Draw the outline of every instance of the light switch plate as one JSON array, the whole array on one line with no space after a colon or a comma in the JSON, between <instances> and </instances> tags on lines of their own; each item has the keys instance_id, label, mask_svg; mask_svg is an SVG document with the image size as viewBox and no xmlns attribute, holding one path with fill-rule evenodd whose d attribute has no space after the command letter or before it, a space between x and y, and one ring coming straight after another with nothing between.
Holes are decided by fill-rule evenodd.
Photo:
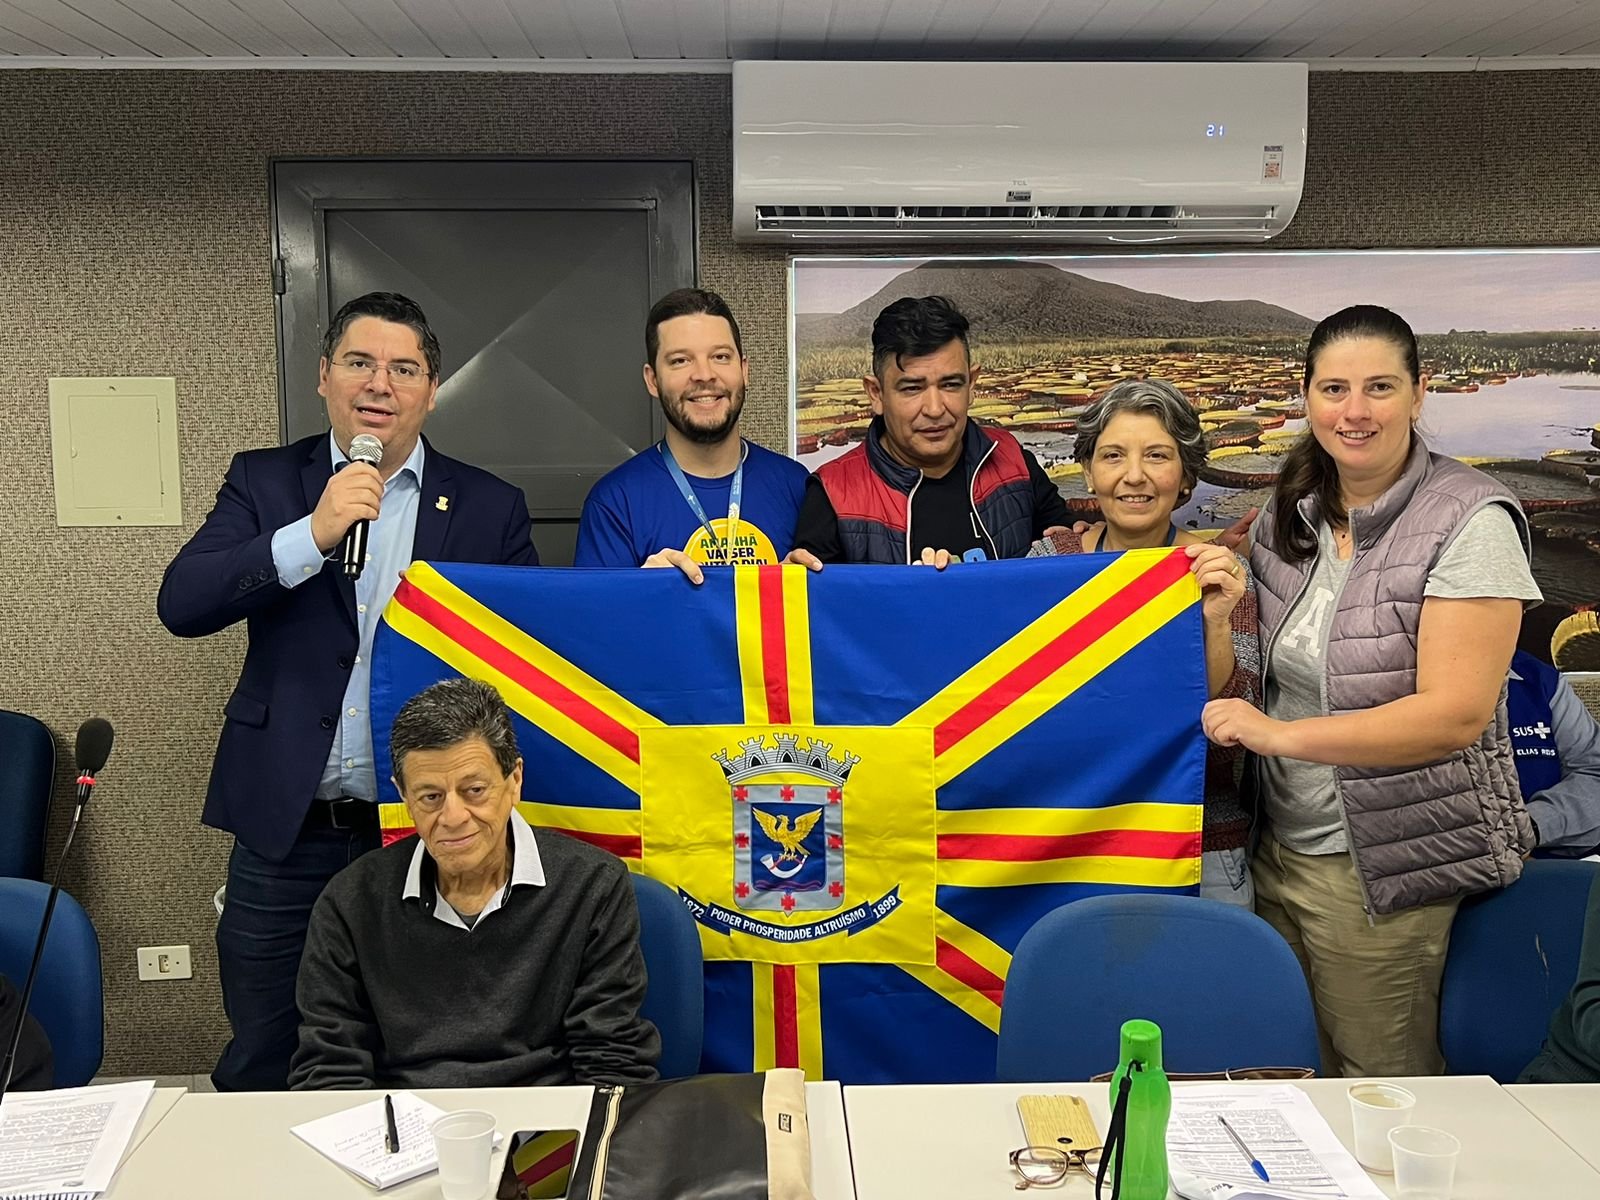
<instances>
[{"instance_id":1,"label":"light switch plate","mask_svg":"<svg viewBox=\"0 0 1600 1200\"><path fill-rule=\"evenodd\" d=\"M188 979L192 977L190 958L190 947L186 945L143 947L138 948L138 972L140 981Z\"/></svg>"}]
</instances>

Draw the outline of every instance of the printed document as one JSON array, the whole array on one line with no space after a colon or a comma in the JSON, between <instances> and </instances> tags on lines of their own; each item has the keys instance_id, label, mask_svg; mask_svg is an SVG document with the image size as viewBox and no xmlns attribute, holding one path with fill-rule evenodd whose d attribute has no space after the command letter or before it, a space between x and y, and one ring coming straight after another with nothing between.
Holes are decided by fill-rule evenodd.
<instances>
[{"instance_id":1,"label":"printed document","mask_svg":"<svg viewBox=\"0 0 1600 1200\"><path fill-rule=\"evenodd\" d=\"M1384 1200L1383 1193L1338 1139L1308 1096L1297 1087L1220 1085L1174 1089L1167 1144L1174 1191L1191 1200L1243 1200L1247 1197L1288 1198L1292 1200ZM1265 1169L1271 1182L1261 1182L1218 1118L1222 1114Z\"/></svg>"},{"instance_id":2,"label":"printed document","mask_svg":"<svg viewBox=\"0 0 1600 1200\"><path fill-rule=\"evenodd\" d=\"M0 1197L66 1193L97 1193L107 1189L155 1089L152 1080L51 1091L10 1093L0 1105Z\"/></svg>"}]
</instances>

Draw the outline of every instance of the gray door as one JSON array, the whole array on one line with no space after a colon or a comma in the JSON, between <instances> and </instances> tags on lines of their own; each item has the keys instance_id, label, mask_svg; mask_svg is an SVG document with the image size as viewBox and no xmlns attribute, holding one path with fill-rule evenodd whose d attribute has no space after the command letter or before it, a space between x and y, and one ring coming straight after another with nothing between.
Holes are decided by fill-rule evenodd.
<instances>
[{"instance_id":1,"label":"gray door","mask_svg":"<svg viewBox=\"0 0 1600 1200\"><path fill-rule=\"evenodd\" d=\"M640 379L643 324L653 298L694 281L693 166L674 162L279 160L273 166L283 436L287 442L328 427L316 384L320 341L332 312L355 295L374 290L400 291L421 304L440 340L444 365L436 410L425 431L439 449L518 484L527 497L541 560L556 566L570 563L581 503L596 478L660 436L660 415Z\"/></svg>"}]
</instances>

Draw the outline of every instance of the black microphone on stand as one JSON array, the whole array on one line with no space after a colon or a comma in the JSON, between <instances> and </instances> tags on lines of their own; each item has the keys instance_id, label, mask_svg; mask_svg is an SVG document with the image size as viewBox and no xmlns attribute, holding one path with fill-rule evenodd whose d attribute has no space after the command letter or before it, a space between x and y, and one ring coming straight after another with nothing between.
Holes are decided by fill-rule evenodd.
<instances>
[{"instance_id":1,"label":"black microphone on stand","mask_svg":"<svg viewBox=\"0 0 1600 1200\"><path fill-rule=\"evenodd\" d=\"M109 757L114 738L114 729L108 721L95 717L84 722L78 730L75 746L75 763L78 773L76 807L54 874L32 960L8 1041L4 1059L0 1066L0 1103L11 1083L15 1059L60 888L62 870L84 809L95 785L97 775Z\"/></svg>"},{"instance_id":2,"label":"black microphone on stand","mask_svg":"<svg viewBox=\"0 0 1600 1200\"><path fill-rule=\"evenodd\" d=\"M353 580L361 575L366 558L369 528L369 521L363 518L353 523L344 536L341 551L344 575ZM377 437L370 434L359 434L352 439L348 457L351 462L363 462L376 468L380 465L383 457L383 444Z\"/></svg>"}]
</instances>

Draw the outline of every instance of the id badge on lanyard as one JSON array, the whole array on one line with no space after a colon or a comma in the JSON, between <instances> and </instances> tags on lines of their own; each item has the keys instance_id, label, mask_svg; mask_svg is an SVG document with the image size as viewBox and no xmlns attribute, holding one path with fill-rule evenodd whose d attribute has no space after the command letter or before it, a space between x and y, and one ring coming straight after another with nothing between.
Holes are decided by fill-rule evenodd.
<instances>
[{"instance_id":1,"label":"id badge on lanyard","mask_svg":"<svg viewBox=\"0 0 1600 1200\"><path fill-rule=\"evenodd\" d=\"M711 521L668 444L664 440L658 444L669 472L680 492L707 535L711 546L715 548L719 541ZM733 551L739 528L743 470L749 447L741 442L741 456L732 480L726 521L727 531L721 561L725 565L731 565Z\"/></svg>"}]
</instances>

